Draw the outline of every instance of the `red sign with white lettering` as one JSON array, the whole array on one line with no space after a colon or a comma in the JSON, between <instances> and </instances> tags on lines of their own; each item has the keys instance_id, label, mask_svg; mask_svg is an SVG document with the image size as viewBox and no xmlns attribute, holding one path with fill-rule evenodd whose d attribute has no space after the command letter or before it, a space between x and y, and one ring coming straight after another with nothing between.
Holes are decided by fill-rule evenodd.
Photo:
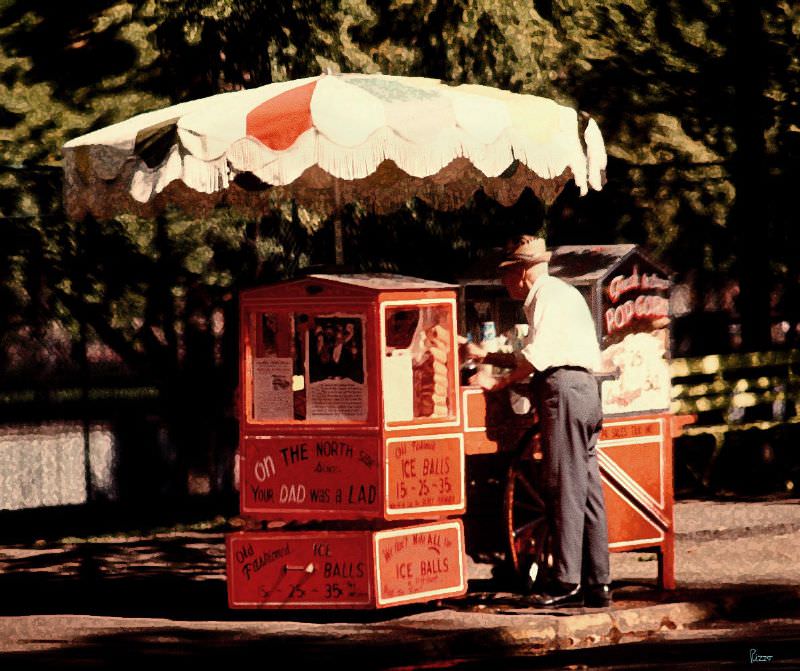
<instances>
[{"instance_id":1,"label":"red sign with white lettering","mask_svg":"<svg viewBox=\"0 0 800 671\"><path fill-rule=\"evenodd\" d=\"M233 608L341 607L370 606L374 599L370 536L368 532L264 533L241 532L227 536L227 572L229 605Z\"/></svg>"},{"instance_id":2,"label":"red sign with white lettering","mask_svg":"<svg viewBox=\"0 0 800 671\"><path fill-rule=\"evenodd\" d=\"M461 520L449 520L445 522L412 528L396 529L377 533L375 538L378 564L378 605L392 605L404 602L464 594L466 590L463 526Z\"/></svg>"},{"instance_id":3,"label":"red sign with white lettering","mask_svg":"<svg viewBox=\"0 0 800 671\"><path fill-rule=\"evenodd\" d=\"M382 607L466 594L466 574L463 524L459 519L380 531L349 531L239 532L226 536L228 601L231 608L327 608Z\"/></svg>"},{"instance_id":4,"label":"red sign with white lettering","mask_svg":"<svg viewBox=\"0 0 800 671\"><path fill-rule=\"evenodd\" d=\"M461 433L447 436L439 436L387 439L387 481L389 485L387 493L387 511L391 513L413 509L420 512L460 511L464 505L464 463Z\"/></svg>"},{"instance_id":5,"label":"red sign with white lettering","mask_svg":"<svg viewBox=\"0 0 800 671\"><path fill-rule=\"evenodd\" d=\"M669 292L671 285L670 280L664 277L641 258L632 258L617 269L617 273L608 279L604 294L603 322L605 335L610 336L633 331L645 331L653 328L652 323L669 317Z\"/></svg>"},{"instance_id":6,"label":"red sign with white lettering","mask_svg":"<svg viewBox=\"0 0 800 671\"><path fill-rule=\"evenodd\" d=\"M427 517L463 512L465 504L463 436L459 433L441 436L421 436L387 439L383 450L377 438L332 438L328 436L282 436L263 438L244 438L240 460L240 497L242 513L254 516L269 516L281 519L393 519L416 516Z\"/></svg>"},{"instance_id":7,"label":"red sign with white lettering","mask_svg":"<svg viewBox=\"0 0 800 671\"><path fill-rule=\"evenodd\" d=\"M659 437L662 433L660 420L645 422L638 420L632 422L622 423L605 423L600 434L600 441L606 441L653 436Z\"/></svg>"},{"instance_id":8,"label":"red sign with white lettering","mask_svg":"<svg viewBox=\"0 0 800 671\"><path fill-rule=\"evenodd\" d=\"M240 461L240 487L241 509L244 514L279 514L290 513L293 519L311 516L342 519L365 517L380 517L382 513L381 480L379 441L375 438L334 438L327 436L278 436L266 438L245 438Z\"/></svg>"}]
</instances>

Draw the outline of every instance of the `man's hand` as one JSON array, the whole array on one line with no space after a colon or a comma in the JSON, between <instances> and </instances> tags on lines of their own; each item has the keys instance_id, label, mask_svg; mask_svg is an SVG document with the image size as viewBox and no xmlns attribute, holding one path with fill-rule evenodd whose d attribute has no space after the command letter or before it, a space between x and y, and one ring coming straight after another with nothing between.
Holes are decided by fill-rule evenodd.
<instances>
[{"instance_id":1,"label":"man's hand","mask_svg":"<svg viewBox=\"0 0 800 671\"><path fill-rule=\"evenodd\" d=\"M480 346L465 340L462 343L459 337L459 356L462 363L471 360L475 361L477 363L481 363L487 354L487 352Z\"/></svg>"},{"instance_id":2,"label":"man's hand","mask_svg":"<svg viewBox=\"0 0 800 671\"><path fill-rule=\"evenodd\" d=\"M501 379L495 377L489 373L484 371L480 371L469 379L469 384L472 386L479 386L486 391L498 390L504 386Z\"/></svg>"}]
</instances>

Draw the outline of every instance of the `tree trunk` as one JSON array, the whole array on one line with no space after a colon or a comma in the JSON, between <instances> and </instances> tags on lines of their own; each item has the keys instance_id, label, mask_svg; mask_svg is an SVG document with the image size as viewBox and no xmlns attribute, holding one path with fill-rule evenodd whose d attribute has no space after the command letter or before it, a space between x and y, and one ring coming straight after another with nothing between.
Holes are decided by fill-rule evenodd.
<instances>
[{"instance_id":1,"label":"tree trunk","mask_svg":"<svg viewBox=\"0 0 800 671\"><path fill-rule=\"evenodd\" d=\"M760 4L752 0L744 0L734 3L734 34L733 59L735 91L734 131L736 146L732 167L732 171L736 194L731 214L732 228L736 243L736 274L740 289L738 304L741 321L743 349L751 351L765 350L771 347L769 240L768 209L765 204L769 195L766 191L765 131L767 127L765 91L767 85L766 38Z\"/></svg>"}]
</instances>

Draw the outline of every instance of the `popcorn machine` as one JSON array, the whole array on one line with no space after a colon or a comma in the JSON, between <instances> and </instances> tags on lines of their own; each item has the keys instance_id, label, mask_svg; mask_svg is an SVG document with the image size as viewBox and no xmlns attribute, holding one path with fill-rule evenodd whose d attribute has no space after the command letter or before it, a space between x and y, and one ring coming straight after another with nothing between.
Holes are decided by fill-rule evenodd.
<instances>
[{"instance_id":1,"label":"popcorn machine","mask_svg":"<svg viewBox=\"0 0 800 671\"><path fill-rule=\"evenodd\" d=\"M671 287L668 271L647 257L636 245L564 246L554 248L549 272L574 285L584 296L591 309L602 353L603 369L598 375L605 421L597 446L607 510L610 551L654 551L658 557L658 581L661 588L674 589L673 461L672 441L689 418L671 414L669 361L670 343L669 295ZM494 481L504 514L507 547L514 570L533 577L548 563L549 537L547 510L537 480L539 455L534 430L535 418L529 404L514 404L527 390L520 386L506 394L485 394L479 389L464 388L465 449L468 456L468 529L486 527L479 519L484 509L492 510L492 504L484 505L487 481ZM460 280L460 320L467 332L476 336L486 321L494 322L501 341L499 347L513 348L515 324L525 321L520 304L511 300L497 277L497 259L490 256L467 277ZM477 537L468 551L483 551Z\"/></svg>"}]
</instances>

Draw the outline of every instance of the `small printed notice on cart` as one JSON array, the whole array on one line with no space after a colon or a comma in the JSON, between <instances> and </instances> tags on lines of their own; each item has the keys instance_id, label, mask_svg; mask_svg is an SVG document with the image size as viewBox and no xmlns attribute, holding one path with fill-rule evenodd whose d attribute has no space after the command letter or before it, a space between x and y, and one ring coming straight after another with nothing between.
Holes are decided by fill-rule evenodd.
<instances>
[{"instance_id":1,"label":"small printed notice on cart","mask_svg":"<svg viewBox=\"0 0 800 671\"><path fill-rule=\"evenodd\" d=\"M292 359L277 357L260 357L253 360L253 415L255 420L281 420L292 419L294 411L292 381Z\"/></svg>"}]
</instances>

